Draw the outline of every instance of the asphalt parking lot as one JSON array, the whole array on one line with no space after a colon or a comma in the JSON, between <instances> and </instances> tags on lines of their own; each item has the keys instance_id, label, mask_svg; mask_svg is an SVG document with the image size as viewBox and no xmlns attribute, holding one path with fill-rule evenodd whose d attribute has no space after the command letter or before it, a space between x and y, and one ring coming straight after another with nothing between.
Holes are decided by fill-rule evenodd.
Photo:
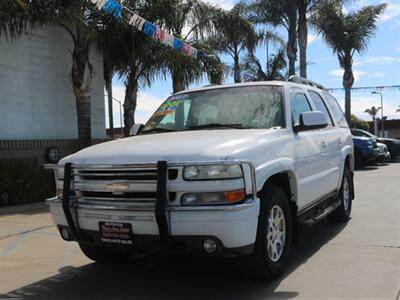
<instances>
[{"instance_id":1,"label":"asphalt parking lot","mask_svg":"<svg viewBox=\"0 0 400 300\"><path fill-rule=\"evenodd\" d=\"M62 241L52 224L50 217L43 205L34 205L29 211L17 211L13 209L0 210L0 299L84 299L89 298L108 299L214 299L391 299L400 299L400 163L372 166L356 172L356 200L353 204L352 219L344 225L323 221L312 228L300 228L300 244L294 248L289 270L283 277L267 283L247 278L239 270L237 260L221 260L169 259L161 265L144 260L117 267L99 266L86 259L75 244Z\"/></svg>"}]
</instances>

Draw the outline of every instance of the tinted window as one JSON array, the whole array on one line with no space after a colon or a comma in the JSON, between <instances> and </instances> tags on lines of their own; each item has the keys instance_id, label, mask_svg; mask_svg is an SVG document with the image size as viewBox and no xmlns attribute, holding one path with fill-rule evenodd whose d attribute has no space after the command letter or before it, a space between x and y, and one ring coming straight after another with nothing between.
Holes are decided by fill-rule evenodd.
<instances>
[{"instance_id":1,"label":"tinted window","mask_svg":"<svg viewBox=\"0 0 400 300\"><path fill-rule=\"evenodd\" d=\"M318 93L311 91L309 91L309 94L315 106L317 111L319 111L323 112L326 117L328 122L328 126L332 126L332 120L329 112L326 106L326 105L321 97Z\"/></svg>"},{"instance_id":2,"label":"tinted window","mask_svg":"<svg viewBox=\"0 0 400 300\"><path fill-rule=\"evenodd\" d=\"M327 103L330 108L335 119L338 123L339 126L345 128L349 128L346 119L340 106L337 101L333 96L328 93L324 93Z\"/></svg>"},{"instance_id":3,"label":"tinted window","mask_svg":"<svg viewBox=\"0 0 400 300\"><path fill-rule=\"evenodd\" d=\"M304 93L296 91L292 94L291 104L292 120L293 124L295 124L299 123L299 118L301 113L311 111L311 108L306 96Z\"/></svg>"}]
</instances>

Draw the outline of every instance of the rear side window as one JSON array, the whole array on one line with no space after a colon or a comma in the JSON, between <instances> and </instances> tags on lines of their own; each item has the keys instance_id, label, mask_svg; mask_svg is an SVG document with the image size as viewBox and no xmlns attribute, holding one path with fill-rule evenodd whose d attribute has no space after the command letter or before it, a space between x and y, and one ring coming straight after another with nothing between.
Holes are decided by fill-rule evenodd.
<instances>
[{"instance_id":1,"label":"rear side window","mask_svg":"<svg viewBox=\"0 0 400 300\"><path fill-rule=\"evenodd\" d=\"M345 128L349 128L349 126L344 115L342 110L336 99L331 95L330 94L325 92L324 95L328 105L330 108L335 119L338 123L339 126Z\"/></svg>"},{"instance_id":2,"label":"rear side window","mask_svg":"<svg viewBox=\"0 0 400 300\"><path fill-rule=\"evenodd\" d=\"M293 91L291 99L291 106L292 120L293 124L295 124L299 123L299 118L301 113L311 111L311 107L308 101L306 96L303 92L297 91Z\"/></svg>"},{"instance_id":3,"label":"rear side window","mask_svg":"<svg viewBox=\"0 0 400 300\"><path fill-rule=\"evenodd\" d=\"M329 128L330 127L332 127L332 120L329 112L326 106L326 105L321 97L318 93L311 91L309 91L309 94L315 106L317 111L321 111L326 116Z\"/></svg>"}]
</instances>

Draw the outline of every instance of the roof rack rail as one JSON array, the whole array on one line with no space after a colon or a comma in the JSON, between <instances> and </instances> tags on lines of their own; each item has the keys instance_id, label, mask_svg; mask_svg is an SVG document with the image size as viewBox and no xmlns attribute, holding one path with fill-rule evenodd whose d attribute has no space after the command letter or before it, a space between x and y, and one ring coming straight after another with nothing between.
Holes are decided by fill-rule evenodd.
<instances>
[{"instance_id":1,"label":"roof rack rail","mask_svg":"<svg viewBox=\"0 0 400 300\"><path fill-rule=\"evenodd\" d=\"M324 90L326 90L326 88L320 84L319 84L315 82L299 76L293 75L291 75L287 80L287 82L292 82L300 84L303 84L311 86Z\"/></svg>"}]
</instances>

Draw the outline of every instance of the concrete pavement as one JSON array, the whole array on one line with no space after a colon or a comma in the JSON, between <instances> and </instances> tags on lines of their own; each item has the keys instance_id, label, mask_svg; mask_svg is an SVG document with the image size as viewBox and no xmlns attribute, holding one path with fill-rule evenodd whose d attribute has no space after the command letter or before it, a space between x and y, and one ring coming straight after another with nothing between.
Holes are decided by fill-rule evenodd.
<instances>
[{"instance_id":1,"label":"concrete pavement","mask_svg":"<svg viewBox=\"0 0 400 300\"><path fill-rule=\"evenodd\" d=\"M98 266L83 256L76 244L62 241L52 224L49 214L40 205L34 210L0 211L0 299L82 299L86 298L109 299L198 299L382 299L400 300L400 162L377 167L373 166L356 172L356 200L353 204L352 218L346 225L323 221L312 228L300 228L300 244L294 248L289 270L282 278L268 282L257 281L244 276L235 260L193 260L172 258L161 265L144 260L117 267Z\"/></svg>"}]
</instances>

